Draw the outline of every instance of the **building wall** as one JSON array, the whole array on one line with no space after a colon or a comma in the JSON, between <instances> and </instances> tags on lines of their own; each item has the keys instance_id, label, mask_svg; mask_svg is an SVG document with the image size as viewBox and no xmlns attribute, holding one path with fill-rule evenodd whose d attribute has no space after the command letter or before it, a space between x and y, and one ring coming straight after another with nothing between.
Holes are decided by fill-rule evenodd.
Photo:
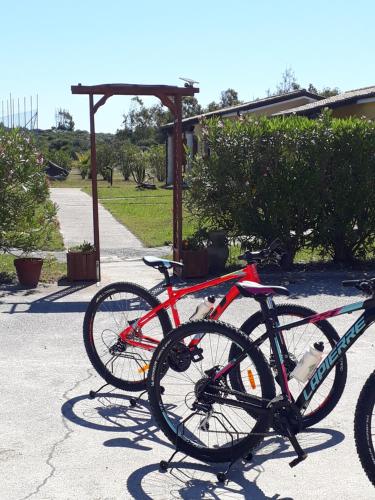
<instances>
[{"instance_id":1,"label":"building wall","mask_svg":"<svg viewBox=\"0 0 375 500\"><path fill-rule=\"evenodd\" d=\"M354 104L340 107L332 110L333 117L340 118L346 118L351 116L360 117L365 117L374 121L375 117L375 102L368 102L370 103Z\"/></svg>"}]
</instances>

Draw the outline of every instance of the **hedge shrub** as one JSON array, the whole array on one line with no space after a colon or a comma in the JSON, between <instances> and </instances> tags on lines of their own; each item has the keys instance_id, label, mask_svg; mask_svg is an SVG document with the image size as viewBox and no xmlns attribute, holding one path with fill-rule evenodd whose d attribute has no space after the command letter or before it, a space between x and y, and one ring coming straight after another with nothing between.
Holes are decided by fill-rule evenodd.
<instances>
[{"instance_id":1,"label":"hedge shrub","mask_svg":"<svg viewBox=\"0 0 375 500\"><path fill-rule=\"evenodd\" d=\"M297 250L305 246L317 247L328 253L338 262L349 261L362 256L373 245L375 233L375 123L360 119L333 119L326 112L319 120L310 120L304 117L254 118L221 121L215 118L202 125L202 138L206 143L209 154L204 157L196 157L189 177L190 189L185 195L188 208L207 228L224 228L233 236L244 238L261 245L275 237L283 238L292 260Z\"/></svg>"}]
</instances>

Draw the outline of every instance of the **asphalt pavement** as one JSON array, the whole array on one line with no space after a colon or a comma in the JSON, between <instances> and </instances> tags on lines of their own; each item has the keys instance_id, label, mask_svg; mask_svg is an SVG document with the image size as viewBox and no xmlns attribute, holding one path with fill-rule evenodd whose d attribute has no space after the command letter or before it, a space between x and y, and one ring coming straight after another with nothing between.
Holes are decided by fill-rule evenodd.
<instances>
[{"instance_id":1,"label":"asphalt pavement","mask_svg":"<svg viewBox=\"0 0 375 500\"><path fill-rule=\"evenodd\" d=\"M84 313L91 298L98 289L96 285L59 286L49 285L33 290L23 290L15 286L0 287L0 323L2 342L0 354L1 397L0 412L0 500L43 499L198 499L317 499L375 499L374 489L363 472L357 456L353 436L354 411L360 389L374 368L374 327L361 337L348 353L349 371L346 391L333 413L310 431L300 435L300 442L309 454L308 459L292 470L288 464L294 456L289 444L282 437L268 437L256 453L253 462L236 464L231 471L228 485L217 484L216 472L223 470L225 466L206 464L178 455L176 467L165 473L159 472L158 462L171 456L172 446L154 424L145 395L135 409L129 406L129 394L110 387L104 395L92 400L88 398L89 390L98 388L102 383L88 361L82 342L82 325ZM353 290L340 287L341 280L347 277L346 273L329 274L316 275L302 274L289 281L271 276L265 278L270 282L287 284L293 294L287 301L322 310L342 306L360 299ZM104 262L102 286L113 280L135 281L156 290L162 275L138 261ZM258 307L253 300L241 298L228 308L222 319L239 326ZM188 319L201 295L184 299L179 304L183 319ZM333 323L341 333L354 321L357 313L335 318ZM219 297L225 292L224 286L216 292Z\"/></svg>"}]
</instances>

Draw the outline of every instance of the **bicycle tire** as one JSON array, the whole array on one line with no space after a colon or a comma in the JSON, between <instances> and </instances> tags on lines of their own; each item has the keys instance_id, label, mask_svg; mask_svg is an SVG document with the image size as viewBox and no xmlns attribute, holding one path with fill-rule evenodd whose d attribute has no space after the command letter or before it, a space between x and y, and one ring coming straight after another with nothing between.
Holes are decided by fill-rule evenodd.
<instances>
[{"instance_id":1,"label":"bicycle tire","mask_svg":"<svg viewBox=\"0 0 375 500\"><path fill-rule=\"evenodd\" d=\"M94 337L95 319L102 305L109 299L117 294L129 294L135 297L139 297L140 303L147 304L151 310L160 304L160 301L146 289L136 284L127 282L117 282L106 286L95 295L90 302L84 318L83 329L83 336L85 348L89 359L98 374L108 383L119 389L127 391L136 392L142 391L146 389L146 383L145 376L139 380L130 380L125 378L123 374L113 374L109 368L109 361L104 362L98 352L98 347L95 343ZM167 310L161 309L154 320L160 324L155 327L159 329L163 336L167 334L172 328L171 322ZM113 332L114 343L117 332ZM115 360L119 360L122 356L118 355ZM144 349L141 351L145 353L141 356L147 356ZM131 369L128 368L128 374ZM124 328L117 328L121 330Z\"/></svg>"},{"instance_id":2,"label":"bicycle tire","mask_svg":"<svg viewBox=\"0 0 375 500\"><path fill-rule=\"evenodd\" d=\"M363 387L360 393L356 407L354 422L354 434L356 447L360 462L368 478L375 487L375 453L374 444L372 440L371 423L375 421L374 409L375 405L375 370L368 378Z\"/></svg>"},{"instance_id":3,"label":"bicycle tire","mask_svg":"<svg viewBox=\"0 0 375 500\"><path fill-rule=\"evenodd\" d=\"M334 369L334 376L332 386L322 403L314 410L307 413L309 406L302 417L303 428L307 428L319 422L327 416L335 407L340 399L346 385L347 373L347 360L345 354L336 365ZM306 307L292 304L277 304L277 313L279 317L284 315L287 316L296 317L296 320L316 314L316 312ZM326 319L313 324L308 324L309 328L314 327L318 328L321 332L322 336L326 338L326 343L332 347L338 342L340 338L338 334L331 324ZM262 327L265 332L264 322L262 314L260 310L244 322L240 329L254 340L256 328ZM234 389L241 391L246 391L241 378L233 372L231 374L231 383ZM289 335L293 335L293 329L284 331L284 337L287 341ZM299 384L300 390L304 384ZM299 355L303 354L302 350Z\"/></svg>"},{"instance_id":4,"label":"bicycle tire","mask_svg":"<svg viewBox=\"0 0 375 500\"><path fill-rule=\"evenodd\" d=\"M162 341L157 348L152 359L147 384L148 392L151 411L158 425L167 438L175 445L176 449L196 459L209 462L227 462L246 455L261 443L270 426L270 418L264 415L256 420L253 430L244 438L231 446L226 446L222 448L214 447L209 449L192 442L190 438L181 436L178 428L181 424L175 430L162 400L165 396L165 383L166 371L165 367L174 346L189 335L193 336L199 333L207 334L216 332L229 340L230 344L235 343L246 351L256 369L260 384L263 397L271 400L275 395L275 389L273 377L270 369L261 352L253 346L248 336L228 324L217 321L201 320L185 323L171 332ZM224 404L214 403L219 405L221 410ZM164 386L160 386L163 379ZM185 403L188 396L186 394Z\"/></svg>"}]
</instances>

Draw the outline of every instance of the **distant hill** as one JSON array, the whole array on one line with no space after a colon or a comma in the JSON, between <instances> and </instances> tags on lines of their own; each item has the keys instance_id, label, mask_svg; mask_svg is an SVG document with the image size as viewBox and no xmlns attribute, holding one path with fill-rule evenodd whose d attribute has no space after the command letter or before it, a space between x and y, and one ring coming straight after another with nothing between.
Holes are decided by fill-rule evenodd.
<instances>
[{"instance_id":1,"label":"distant hill","mask_svg":"<svg viewBox=\"0 0 375 500\"><path fill-rule=\"evenodd\" d=\"M42 150L53 152L62 151L68 154L73 160L77 154L90 149L90 133L82 130L70 131L51 129L46 130L36 130L32 131L36 142ZM108 133L96 133L96 140L97 144L111 144L114 142L116 135Z\"/></svg>"}]
</instances>

